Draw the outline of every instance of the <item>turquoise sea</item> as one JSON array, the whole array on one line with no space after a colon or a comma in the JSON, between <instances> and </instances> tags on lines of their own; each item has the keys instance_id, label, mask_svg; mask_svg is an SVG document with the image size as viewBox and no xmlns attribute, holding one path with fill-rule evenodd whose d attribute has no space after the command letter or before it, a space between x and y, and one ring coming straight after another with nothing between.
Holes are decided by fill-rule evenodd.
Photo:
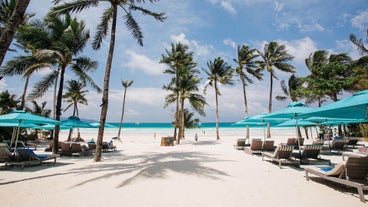
<instances>
[{"instance_id":1,"label":"turquoise sea","mask_svg":"<svg viewBox=\"0 0 368 207\"><path fill-rule=\"evenodd\" d=\"M172 124L170 123L123 123L123 128L133 128L137 129L154 128L160 129L165 128L173 128ZM244 125L234 125L235 122L222 122L224 123L219 123L219 127L222 128L244 128ZM199 128L207 129L208 128L214 128L216 127L216 123L215 122L212 122L208 123L203 123L199 124ZM107 123L118 127L119 127L119 123Z\"/></svg>"}]
</instances>

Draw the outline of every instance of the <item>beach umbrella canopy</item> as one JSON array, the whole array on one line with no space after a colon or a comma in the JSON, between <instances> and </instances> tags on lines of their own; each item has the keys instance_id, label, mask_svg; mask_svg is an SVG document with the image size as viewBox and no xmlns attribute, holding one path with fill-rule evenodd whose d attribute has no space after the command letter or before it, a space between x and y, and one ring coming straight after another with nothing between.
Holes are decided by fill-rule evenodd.
<instances>
[{"instance_id":1,"label":"beach umbrella canopy","mask_svg":"<svg viewBox=\"0 0 368 207\"><path fill-rule=\"evenodd\" d=\"M300 116L307 117L317 116L322 117L338 118L349 119L359 119L367 121L368 119L368 90L364 90L356 93L351 96L341 100L328 104L324 105L319 108L303 114Z\"/></svg>"},{"instance_id":2,"label":"beach umbrella canopy","mask_svg":"<svg viewBox=\"0 0 368 207\"><path fill-rule=\"evenodd\" d=\"M14 110L4 115L0 115L0 122L1 124L10 126L17 127L17 130L15 138L15 143L17 143L19 135L20 128L23 127L27 128L27 125L32 124L32 125L41 124L57 124L61 123L55 120L40 116L29 113L23 110ZM15 147L14 152L16 152L16 144ZM11 143L12 146L13 141L13 137Z\"/></svg>"},{"instance_id":3,"label":"beach umbrella canopy","mask_svg":"<svg viewBox=\"0 0 368 207\"><path fill-rule=\"evenodd\" d=\"M298 130L299 126L298 121L299 115L305 113L309 112L313 110L313 108L305 107L307 106L303 103L299 102L292 102L284 109L277 111L276 111L265 116L265 118L286 118L293 119L295 120L296 134L297 139L298 137ZM298 146L299 148L299 153L301 156L300 146ZM298 141L298 145L300 144Z\"/></svg>"},{"instance_id":4,"label":"beach umbrella canopy","mask_svg":"<svg viewBox=\"0 0 368 207\"><path fill-rule=\"evenodd\" d=\"M307 120L299 119L300 120L292 119L290 120L288 120L281 123L276 126L279 127L295 127L297 123L298 125L299 126L314 126L318 124Z\"/></svg>"},{"instance_id":5,"label":"beach umbrella canopy","mask_svg":"<svg viewBox=\"0 0 368 207\"><path fill-rule=\"evenodd\" d=\"M67 120L61 121L60 127L78 128L96 128L88 123L81 121L79 117L75 116L69 116Z\"/></svg>"},{"instance_id":6,"label":"beach umbrella canopy","mask_svg":"<svg viewBox=\"0 0 368 207\"><path fill-rule=\"evenodd\" d=\"M267 113L262 113L257 115L249 117L245 117L245 119L240 122L250 124L255 124L263 127L264 139L265 141L265 127L268 125L266 124L270 124L270 126L276 126L276 125L281 123L287 119L283 118L275 118L269 119L264 117L268 115Z\"/></svg>"},{"instance_id":7,"label":"beach umbrella canopy","mask_svg":"<svg viewBox=\"0 0 368 207\"><path fill-rule=\"evenodd\" d=\"M105 123L104 128L117 128L119 127L112 124L106 123ZM98 128L100 126L100 122L93 122L95 123L91 123L90 125L96 127L94 128Z\"/></svg>"},{"instance_id":8,"label":"beach umbrella canopy","mask_svg":"<svg viewBox=\"0 0 368 207\"><path fill-rule=\"evenodd\" d=\"M13 123L22 124L52 124L56 125L60 123L59 122L55 120L51 119L45 117L32 114L27 112L23 110L14 110L4 115L0 115L0 123L9 123L9 124Z\"/></svg>"},{"instance_id":9,"label":"beach umbrella canopy","mask_svg":"<svg viewBox=\"0 0 368 207\"><path fill-rule=\"evenodd\" d=\"M367 122L368 120L358 119L347 119L339 118L321 117L308 117L310 118L306 118L305 120L317 123L323 125L334 125L345 124L356 123Z\"/></svg>"}]
</instances>

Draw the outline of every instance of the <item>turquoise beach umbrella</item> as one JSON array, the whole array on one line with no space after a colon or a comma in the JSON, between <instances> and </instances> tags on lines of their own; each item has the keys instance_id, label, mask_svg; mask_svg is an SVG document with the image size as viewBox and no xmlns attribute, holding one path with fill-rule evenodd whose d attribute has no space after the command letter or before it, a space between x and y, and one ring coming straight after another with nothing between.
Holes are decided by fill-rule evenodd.
<instances>
[{"instance_id":1,"label":"turquoise beach umbrella","mask_svg":"<svg viewBox=\"0 0 368 207\"><path fill-rule=\"evenodd\" d=\"M119 127L112 124L105 123L104 127L107 128L117 128ZM93 122L95 123L91 123L90 125L96 127L94 128L98 128L100 126L100 122Z\"/></svg>"},{"instance_id":2,"label":"turquoise beach umbrella","mask_svg":"<svg viewBox=\"0 0 368 207\"><path fill-rule=\"evenodd\" d=\"M341 100L328 104L324 105L319 108L309 112L307 112L301 115L303 117L310 117L314 116L323 117L337 118L350 119L360 119L366 122L368 119L368 90L364 90L356 93L351 96Z\"/></svg>"},{"instance_id":3,"label":"turquoise beach umbrella","mask_svg":"<svg viewBox=\"0 0 368 207\"><path fill-rule=\"evenodd\" d=\"M277 127L295 127L297 123L299 127L300 126L314 126L318 124L310 121L309 121L301 119L297 120L293 119L290 120L288 120L277 125Z\"/></svg>"},{"instance_id":4,"label":"turquoise beach umbrella","mask_svg":"<svg viewBox=\"0 0 368 207\"><path fill-rule=\"evenodd\" d=\"M21 127L23 127L27 128L27 125L32 124L51 124L56 125L60 123L58 121L41 116L35 115L27 112L23 110L14 110L4 115L0 115L0 121L3 125L7 124L9 125L13 125L13 127L17 127L17 130L15 138L15 143L18 141L19 133ZM14 140L13 137L11 141L11 147ZM14 153L16 150L16 146L18 145L15 145Z\"/></svg>"}]
</instances>

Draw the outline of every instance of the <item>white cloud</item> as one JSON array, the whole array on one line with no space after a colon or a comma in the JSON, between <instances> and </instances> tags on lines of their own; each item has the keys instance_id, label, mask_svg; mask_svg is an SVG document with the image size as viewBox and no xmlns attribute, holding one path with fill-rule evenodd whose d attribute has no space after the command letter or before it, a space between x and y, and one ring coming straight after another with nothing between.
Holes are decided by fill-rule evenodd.
<instances>
[{"instance_id":1,"label":"white cloud","mask_svg":"<svg viewBox=\"0 0 368 207\"><path fill-rule=\"evenodd\" d=\"M237 12L230 2L226 1L222 1L220 4L222 8L223 8L230 13L235 15L236 13L237 15Z\"/></svg>"},{"instance_id":2,"label":"white cloud","mask_svg":"<svg viewBox=\"0 0 368 207\"><path fill-rule=\"evenodd\" d=\"M283 9L284 5L283 3L278 3L280 2L276 1L274 3L274 11L277 13L281 11Z\"/></svg>"},{"instance_id":3,"label":"white cloud","mask_svg":"<svg viewBox=\"0 0 368 207\"><path fill-rule=\"evenodd\" d=\"M360 30L366 30L368 26L368 10L364 10L366 11L363 11L358 15L352 18L351 21L352 26L358 28Z\"/></svg>"},{"instance_id":4,"label":"white cloud","mask_svg":"<svg viewBox=\"0 0 368 207\"><path fill-rule=\"evenodd\" d=\"M315 42L311 39L309 37L305 37L305 38L297 40L291 41L290 42L288 41L280 40L279 43L285 45L287 50L288 50L288 53L293 55L294 57L294 61L300 64L304 64L305 60L311 53L316 51L317 50L317 46Z\"/></svg>"},{"instance_id":5,"label":"white cloud","mask_svg":"<svg viewBox=\"0 0 368 207\"><path fill-rule=\"evenodd\" d=\"M129 68L134 70L138 70L142 71L147 74L156 75L160 75L163 73L164 69L164 65L160 64L158 60L153 60L148 57L137 53L129 49L125 51L125 53L129 58L129 60L127 64L125 65Z\"/></svg>"},{"instance_id":6,"label":"white cloud","mask_svg":"<svg viewBox=\"0 0 368 207\"><path fill-rule=\"evenodd\" d=\"M195 40L190 40L186 39L186 35L183 33L178 34L180 35L172 35L170 39L176 43L181 42L181 43L189 46L189 50L194 52L195 56L206 57L210 54L211 51L215 51L214 50L213 46L209 45L203 45L198 42Z\"/></svg>"},{"instance_id":7,"label":"white cloud","mask_svg":"<svg viewBox=\"0 0 368 207\"><path fill-rule=\"evenodd\" d=\"M230 38L226 39L222 42L226 45L228 45L235 49L236 49L237 46L235 42Z\"/></svg>"}]
</instances>

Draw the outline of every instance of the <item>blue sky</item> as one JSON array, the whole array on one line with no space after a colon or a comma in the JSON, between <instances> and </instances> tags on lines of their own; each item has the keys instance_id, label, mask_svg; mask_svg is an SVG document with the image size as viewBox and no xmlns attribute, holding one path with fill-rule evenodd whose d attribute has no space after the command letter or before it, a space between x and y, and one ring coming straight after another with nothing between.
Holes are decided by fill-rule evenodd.
<instances>
[{"instance_id":1,"label":"blue sky","mask_svg":"<svg viewBox=\"0 0 368 207\"><path fill-rule=\"evenodd\" d=\"M349 35L353 33L360 38L365 38L368 25L368 9L366 0L338 0L330 1L322 0L294 1L282 0L163 0L155 4L146 3L146 7L157 12L166 12L167 19L163 24L136 12L135 16L143 31L144 37L144 46L140 47L125 28L121 16L111 76L109 102L109 108L107 121L117 123L120 119L123 91L121 80L134 80L134 84L128 89L125 115L124 120L128 122L171 122L174 111L174 105L163 109L165 93L161 87L169 82L170 76L162 73L166 66L158 63L165 49L169 49L170 43L181 42L189 46L189 50L193 52L199 69L205 68L208 61L218 57L225 59L229 64L235 66L233 60L236 56L236 46L245 44L261 50L266 42L275 41L285 45L287 49L295 58L291 63L296 67L296 76L306 76L308 72L303 61L313 52L322 49L334 53L348 53L354 60L360 56L356 49L349 41ZM222 94L219 98L220 121L240 121L244 116L243 100L240 80L235 76L235 85L219 88ZM269 76L265 72L262 82L258 81L248 86L247 90L250 115L255 115L268 110ZM88 106L79 105L81 117L95 120L99 119L102 94L97 93L89 89L88 98L89 102ZM99 62L98 69L92 76L98 85L102 86L107 53L108 39L98 52L88 48L83 53ZM100 4L100 8L87 10L77 16L84 20L93 35L101 14L104 8L104 4ZM11 94L21 94L24 82L20 77L6 77L0 81L0 90L8 89ZM26 12L37 13L36 18L43 18L51 6L50 0L32 0ZM206 109L206 117L199 117L202 122L215 122L215 105L213 88L209 88L206 95L208 105ZM279 81L288 79L290 74L280 72L276 74L279 79L274 82L274 96L281 94ZM282 102L273 100L273 111L286 107L289 101ZM52 107L52 91L41 99L48 101L48 108ZM44 73L39 73L31 77L32 86ZM207 78L202 74L203 79L201 85L201 94ZM62 113L63 118L69 116L72 110ZM66 79L73 79L72 73L66 73ZM6 59L11 58L13 54L8 52Z\"/></svg>"}]
</instances>

